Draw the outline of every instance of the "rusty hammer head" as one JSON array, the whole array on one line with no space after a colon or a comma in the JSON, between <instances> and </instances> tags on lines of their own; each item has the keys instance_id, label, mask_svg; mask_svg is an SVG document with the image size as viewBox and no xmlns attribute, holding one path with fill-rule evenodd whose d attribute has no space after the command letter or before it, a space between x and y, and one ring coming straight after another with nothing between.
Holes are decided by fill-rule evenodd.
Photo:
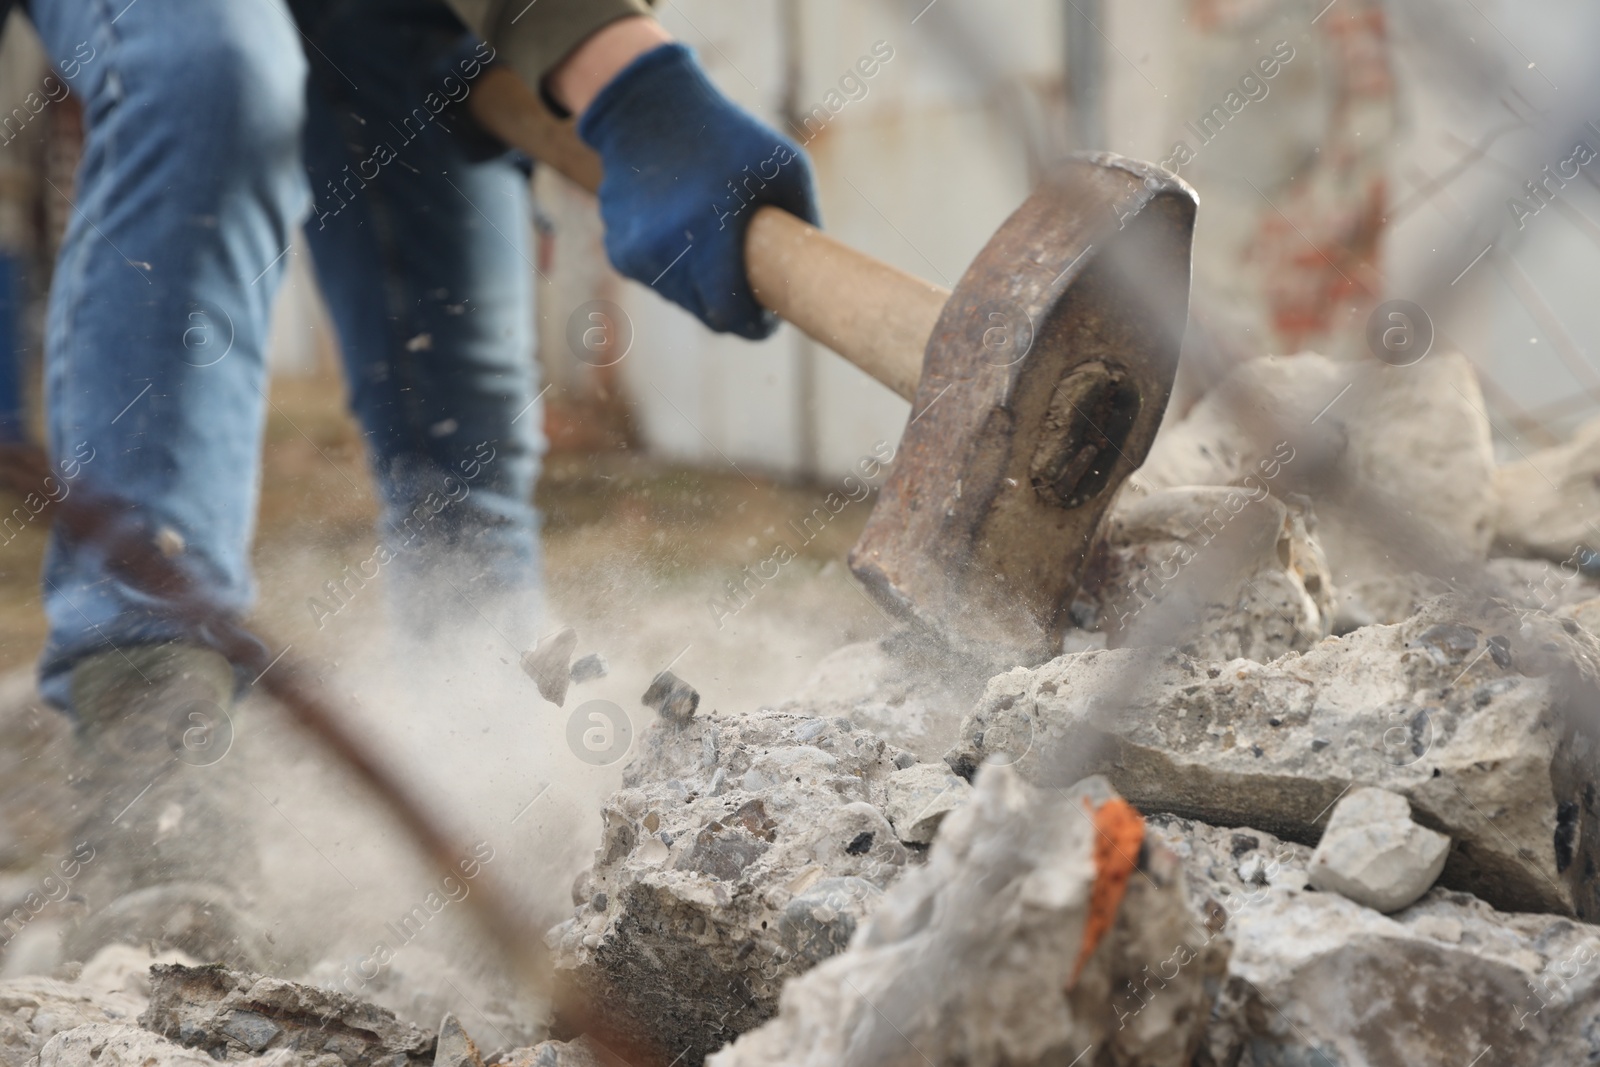
<instances>
[{"instance_id":1,"label":"rusty hammer head","mask_svg":"<svg viewBox=\"0 0 1600 1067\"><path fill-rule=\"evenodd\" d=\"M962 651L1032 662L1056 653L1097 526L1126 476L1142 463L1164 414L1177 366L1187 314L1195 193L1184 181L1155 167L1104 152L1066 161L1009 217L968 268L946 304L927 343L922 374L896 462L850 560L853 572L885 607L928 626Z\"/></svg>"}]
</instances>

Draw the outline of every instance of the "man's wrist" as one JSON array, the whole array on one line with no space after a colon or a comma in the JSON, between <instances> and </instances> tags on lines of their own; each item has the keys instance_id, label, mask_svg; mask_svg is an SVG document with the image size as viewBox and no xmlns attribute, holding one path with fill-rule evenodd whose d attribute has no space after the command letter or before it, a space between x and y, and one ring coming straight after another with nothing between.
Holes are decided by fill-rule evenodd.
<instances>
[{"instance_id":1,"label":"man's wrist","mask_svg":"<svg viewBox=\"0 0 1600 1067\"><path fill-rule=\"evenodd\" d=\"M554 100L579 116L613 78L639 56L673 40L672 36L655 19L645 16L631 16L609 23L583 41L546 76L544 89Z\"/></svg>"}]
</instances>

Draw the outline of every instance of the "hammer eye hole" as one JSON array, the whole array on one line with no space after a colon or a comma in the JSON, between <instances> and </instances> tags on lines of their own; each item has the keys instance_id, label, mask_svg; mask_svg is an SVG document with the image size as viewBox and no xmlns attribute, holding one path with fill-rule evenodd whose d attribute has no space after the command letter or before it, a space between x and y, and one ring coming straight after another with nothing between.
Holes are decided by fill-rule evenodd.
<instances>
[{"instance_id":1,"label":"hammer eye hole","mask_svg":"<svg viewBox=\"0 0 1600 1067\"><path fill-rule=\"evenodd\" d=\"M1050 403L1030 468L1030 483L1045 503L1069 510L1091 501L1107 486L1142 406L1139 391L1121 370L1114 370L1099 362L1083 364L1058 382Z\"/></svg>"}]
</instances>

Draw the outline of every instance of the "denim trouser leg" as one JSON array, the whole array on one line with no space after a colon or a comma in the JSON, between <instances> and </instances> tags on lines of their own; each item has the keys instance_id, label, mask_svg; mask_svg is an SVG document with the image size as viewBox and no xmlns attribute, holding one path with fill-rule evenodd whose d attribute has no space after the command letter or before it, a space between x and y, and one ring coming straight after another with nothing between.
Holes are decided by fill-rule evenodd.
<instances>
[{"instance_id":1,"label":"denim trouser leg","mask_svg":"<svg viewBox=\"0 0 1600 1067\"><path fill-rule=\"evenodd\" d=\"M55 63L83 102L87 131L71 216L55 272L48 314L46 380L49 446L58 463L84 460L67 487L90 486L130 500L183 540L186 558L222 604L243 611L253 595L247 561L257 493L264 381L263 344L291 227L308 202L300 153L305 67L298 37L281 0L221 4L206 0L32 0L30 12ZM190 637L159 603L107 575L92 552L53 536L46 560L43 599L51 630L40 671L45 695L65 705L67 672L84 655L118 646Z\"/></svg>"},{"instance_id":2,"label":"denim trouser leg","mask_svg":"<svg viewBox=\"0 0 1600 1067\"><path fill-rule=\"evenodd\" d=\"M533 628L539 563L530 494L540 445L533 387L526 181L506 158L478 162L434 121L406 120L441 51L464 38L459 24L432 0L314 4L318 20L358 19L327 37L307 22L319 54L354 79L347 98L330 97L320 76L308 91L302 39L281 0L228 3L199 0L31 0L30 11L53 57L85 104L87 131L72 220L58 264L51 298L47 371L50 445L58 459L79 459L74 482L120 495L181 538L187 559L221 603L242 613L252 600L248 555L259 481L265 335L291 229L308 207L303 145L322 192L308 228L318 271L344 345L352 393L382 487L385 539L394 555L377 579L413 626L489 627L519 644ZM205 637L185 631L160 602L110 578L93 552L55 537L47 557L44 601L52 630L40 669L45 696L66 705L68 673L82 656L121 645ZM356 116L400 127L388 143L394 153L373 182L347 176L372 172ZM331 175L356 195L329 201Z\"/></svg>"},{"instance_id":3,"label":"denim trouser leg","mask_svg":"<svg viewBox=\"0 0 1600 1067\"><path fill-rule=\"evenodd\" d=\"M534 391L531 221L527 173L504 152L480 162L461 117L446 104L469 93L487 47L469 38L455 17L434 0L343 0L306 21L312 41L306 155L315 206L306 228L320 284L329 299L346 365L353 410L362 425L382 494L381 536L393 561L362 560L310 611L325 625L343 598L377 580L404 629L417 638L440 637L519 651L531 645L539 613L539 553L531 494L543 443Z\"/></svg>"}]
</instances>

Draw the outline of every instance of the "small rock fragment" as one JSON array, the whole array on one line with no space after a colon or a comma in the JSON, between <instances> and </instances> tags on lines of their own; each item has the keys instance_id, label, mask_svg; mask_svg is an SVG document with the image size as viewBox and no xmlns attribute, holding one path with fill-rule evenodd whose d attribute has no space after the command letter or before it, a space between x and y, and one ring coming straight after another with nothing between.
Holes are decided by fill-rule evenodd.
<instances>
[{"instance_id":1,"label":"small rock fragment","mask_svg":"<svg viewBox=\"0 0 1600 1067\"><path fill-rule=\"evenodd\" d=\"M956 776L943 763L918 763L890 774L886 784L888 799L885 813L900 840L907 843L924 844L931 842L943 818L964 801L971 788L965 780Z\"/></svg>"},{"instance_id":2,"label":"small rock fragment","mask_svg":"<svg viewBox=\"0 0 1600 1067\"><path fill-rule=\"evenodd\" d=\"M569 674L572 683L580 684L606 677L609 673L608 663L600 653L591 653L572 662Z\"/></svg>"},{"instance_id":3,"label":"small rock fragment","mask_svg":"<svg viewBox=\"0 0 1600 1067\"><path fill-rule=\"evenodd\" d=\"M439 1026L437 1046L434 1061L434 1067L483 1067L483 1061L478 1049L453 1013L446 1013Z\"/></svg>"},{"instance_id":4,"label":"small rock fragment","mask_svg":"<svg viewBox=\"0 0 1600 1067\"><path fill-rule=\"evenodd\" d=\"M641 698L641 703L655 711L664 718L679 723L687 722L696 712L700 699L698 692L690 685L669 671L663 671L656 676Z\"/></svg>"},{"instance_id":5,"label":"small rock fragment","mask_svg":"<svg viewBox=\"0 0 1600 1067\"><path fill-rule=\"evenodd\" d=\"M524 654L521 665L526 674L534 680L542 696L547 700L559 706L563 705L571 677L569 663L577 642L577 636L574 628L566 627L556 633L540 640L534 649Z\"/></svg>"},{"instance_id":6,"label":"small rock fragment","mask_svg":"<svg viewBox=\"0 0 1600 1067\"><path fill-rule=\"evenodd\" d=\"M533 1047L510 1050L496 1067L630 1067L625 1060L586 1034L569 1042L545 1041Z\"/></svg>"},{"instance_id":7,"label":"small rock fragment","mask_svg":"<svg viewBox=\"0 0 1600 1067\"><path fill-rule=\"evenodd\" d=\"M1451 845L1449 837L1413 823L1409 804L1404 797L1380 788L1367 787L1350 791L1336 805L1320 843L1313 854L1309 874L1310 883L1319 890L1330 891L1387 914L1411 905L1431 887L1443 868Z\"/></svg>"},{"instance_id":8,"label":"small rock fragment","mask_svg":"<svg viewBox=\"0 0 1600 1067\"><path fill-rule=\"evenodd\" d=\"M326 1054L347 1067L425 1067L434 1062L434 1034L399 1020L392 1012L366 1001L316 987L210 965L194 967L172 964L151 967L152 986L149 1006L137 1021L148 1030L219 1060L239 1060L251 1055L291 1050L308 1062Z\"/></svg>"}]
</instances>

